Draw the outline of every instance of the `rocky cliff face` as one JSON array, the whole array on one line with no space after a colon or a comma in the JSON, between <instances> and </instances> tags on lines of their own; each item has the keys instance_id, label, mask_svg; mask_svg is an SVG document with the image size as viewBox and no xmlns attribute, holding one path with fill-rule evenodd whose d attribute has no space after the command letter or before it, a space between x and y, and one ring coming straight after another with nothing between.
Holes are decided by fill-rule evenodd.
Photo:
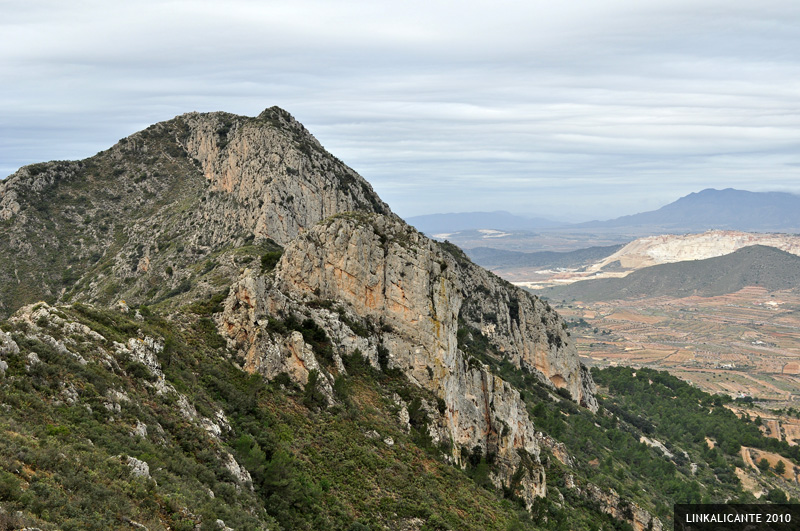
<instances>
[{"instance_id":1,"label":"rocky cliff face","mask_svg":"<svg viewBox=\"0 0 800 531\"><path fill-rule=\"evenodd\" d=\"M494 456L496 464L493 480L498 487L517 488L530 507L535 497L545 494L545 481L535 429L517 390L491 372L487 366L464 353L459 344L459 330L472 325L495 345L497 352L523 370L538 373L555 387L565 388L584 405L597 410L591 378L582 369L564 331L559 317L540 301L478 268L458 253L452 254L394 217L352 213L336 216L319 224L288 245L272 279L246 273L232 291L219 325L242 354L247 369L273 377L283 372L306 384L310 370L323 371L322 390L332 401L333 375L322 370L322 365L297 331L290 335L277 334L270 320L295 314L315 321L339 348L333 353L332 372L343 370L340 357L357 351L368 356L375 367L400 370L410 381L433 392L444 406L431 412L431 435L437 441L452 442L452 460L460 462L463 450ZM320 307L325 300L342 303L337 312Z\"/></svg>"},{"instance_id":2,"label":"rocky cliff face","mask_svg":"<svg viewBox=\"0 0 800 531\"><path fill-rule=\"evenodd\" d=\"M0 251L13 262L0 272L0 311L8 312L33 299L145 303L173 309L201 294L228 292L224 311L216 316L220 331L241 356L244 369L272 378L285 374L300 386L315 386L329 404L335 402L334 377L345 372L342 356L364 355L376 369L397 371L433 396L421 405L432 441L449 446L451 460L461 463L466 455L478 453L493 460L492 483L518 493L529 505L546 491L536 431L518 391L465 351L464 338L483 337L490 347L485 354L511 362L519 370L537 375L554 390L563 388L580 404L596 411L592 379L580 363L559 316L544 303L471 263L458 249L429 240L396 217L361 177L332 156L287 112L272 107L254 119L222 113L184 115L135 134L87 161L27 166L0 185ZM284 248L273 275L260 257Z\"/></svg>"},{"instance_id":3,"label":"rocky cliff face","mask_svg":"<svg viewBox=\"0 0 800 531\"><path fill-rule=\"evenodd\" d=\"M457 334L460 326L467 325L477 329L491 341L502 355L524 370L542 374L557 387L566 388L575 399L593 410L597 409L591 379L584 373L559 317L549 306L473 264L458 250L448 251L402 222L379 216L345 214L322 224L287 248L278 272L277 281L285 291L346 301L357 315L367 316L421 345L407 352L402 348L389 348L398 354L393 362L419 382L427 382L427 370L431 362L458 349Z\"/></svg>"},{"instance_id":4,"label":"rocky cliff face","mask_svg":"<svg viewBox=\"0 0 800 531\"><path fill-rule=\"evenodd\" d=\"M367 182L351 169L329 154L307 130L289 114L279 108L270 108L254 119L244 119L218 113L212 115L193 113L181 116L189 132L181 142L191 157L198 161L211 190L232 199L234 204L220 211L212 207L208 213L234 220L257 238L270 238L283 246L320 220L340 212L361 211L391 214L388 206L380 200Z\"/></svg>"}]
</instances>

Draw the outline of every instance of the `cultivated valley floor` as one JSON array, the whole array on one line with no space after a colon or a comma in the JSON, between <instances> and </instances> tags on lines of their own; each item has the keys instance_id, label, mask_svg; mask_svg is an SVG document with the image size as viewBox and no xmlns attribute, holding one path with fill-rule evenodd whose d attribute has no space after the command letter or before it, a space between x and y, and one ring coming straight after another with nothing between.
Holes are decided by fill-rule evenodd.
<instances>
[{"instance_id":1,"label":"cultivated valley floor","mask_svg":"<svg viewBox=\"0 0 800 531\"><path fill-rule=\"evenodd\" d=\"M633 365L665 369L709 392L782 402L789 406L800 399L800 294L792 290L770 293L760 287L748 287L733 294L715 297L649 298L636 300L589 303L550 301L571 323L570 332L576 339L579 352L584 361L595 366Z\"/></svg>"}]
</instances>

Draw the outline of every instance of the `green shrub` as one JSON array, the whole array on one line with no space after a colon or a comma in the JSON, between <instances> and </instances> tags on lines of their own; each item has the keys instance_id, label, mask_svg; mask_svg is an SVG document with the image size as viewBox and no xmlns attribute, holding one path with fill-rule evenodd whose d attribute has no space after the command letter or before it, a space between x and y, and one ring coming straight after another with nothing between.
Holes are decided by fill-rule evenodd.
<instances>
[{"instance_id":1,"label":"green shrub","mask_svg":"<svg viewBox=\"0 0 800 531\"><path fill-rule=\"evenodd\" d=\"M261 261L262 273L267 273L273 270L277 264L282 255L282 251L270 251L261 256Z\"/></svg>"},{"instance_id":2,"label":"green shrub","mask_svg":"<svg viewBox=\"0 0 800 531\"><path fill-rule=\"evenodd\" d=\"M773 503L780 504L785 504L789 501L784 491L780 489L776 488L770 490L767 495L767 500Z\"/></svg>"},{"instance_id":3,"label":"green shrub","mask_svg":"<svg viewBox=\"0 0 800 531\"><path fill-rule=\"evenodd\" d=\"M309 372L308 381L305 387L303 399L303 403L308 409L323 408L327 406L327 400L319 389L319 379L320 375L318 370L313 369Z\"/></svg>"},{"instance_id":4,"label":"green shrub","mask_svg":"<svg viewBox=\"0 0 800 531\"><path fill-rule=\"evenodd\" d=\"M225 340L218 332L216 325L211 319L204 317L198 321L197 328L201 335L202 341L209 347L215 349L224 348L227 344Z\"/></svg>"},{"instance_id":5,"label":"green shrub","mask_svg":"<svg viewBox=\"0 0 800 531\"><path fill-rule=\"evenodd\" d=\"M12 502L17 500L22 494L20 482L14 475L0 469L0 501L7 501Z\"/></svg>"},{"instance_id":6,"label":"green shrub","mask_svg":"<svg viewBox=\"0 0 800 531\"><path fill-rule=\"evenodd\" d=\"M135 379L139 379L149 381L155 381L156 377L148 370L148 368L141 363L137 361L131 360L124 367L125 371L131 378Z\"/></svg>"}]
</instances>

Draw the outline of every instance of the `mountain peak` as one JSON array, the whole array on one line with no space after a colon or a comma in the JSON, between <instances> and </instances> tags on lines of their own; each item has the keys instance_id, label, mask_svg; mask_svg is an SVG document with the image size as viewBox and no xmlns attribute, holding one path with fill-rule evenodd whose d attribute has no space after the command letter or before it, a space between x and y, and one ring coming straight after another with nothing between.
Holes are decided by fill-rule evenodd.
<instances>
[{"instance_id":1,"label":"mountain peak","mask_svg":"<svg viewBox=\"0 0 800 531\"><path fill-rule=\"evenodd\" d=\"M273 106L254 118L221 112L185 114L150 126L119 141L115 146L83 161L49 162L25 166L0 184L0 221L5 223L0 249L8 253L9 266L0 271L0 313L6 313L26 303L76 296L107 302L115 296L137 303L161 298L174 291L212 287L206 282L197 282L198 264L209 260L224 268L224 277L233 279L239 270L233 262L220 264L217 255L224 250L250 242L260 245L263 253L276 244L282 246L319 221L342 211L364 211L394 216L363 178L325 150L313 136L285 110ZM72 265L84 262L85 268Z\"/></svg>"},{"instance_id":2,"label":"mountain peak","mask_svg":"<svg viewBox=\"0 0 800 531\"><path fill-rule=\"evenodd\" d=\"M211 342L243 370L271 380L280 378L305 387L310 407L334 405L336 380L347 373L346 358L398 377L428 393L430 407L419 400L406 406L405 422L427 417L425 432L456 465L475 457L492 462L492 485L516 493L528 509L546 492L540 440L522 394L473 355L494 363L499 355L515 370L540 382L547 397L556 394L597 411L592 377L581 363L561 317L548 305L475 265L457 248L428 239L394 215L362 177L331 155L287 111L273 106L254 118L225 113L190 113L147 127L86 161L46 164L21 170L0 187L3 205L15 205L0 229L0 253L6 266L0 270L0 312L7 314L41 300L47 304L85 302L100 307L169 314L169 320L191 323L193 307L208 317L196 326L220 334ZM124 338L135 352L146 339ZM156 368L156 352L142 362ZM161 353L167 340L151 339Z\"/></svg>"},{"instance_id":3,"label":"mountain peak","mask_svg":"<svg viewBox=\"0 0 800 531\"><path fill-rule=\"evenodd\" d=\"M267 108L259 114L257 118L262 120L275 119L282 119L288 122L296 122L295 118L286 110L278 106L272 106Z\"/></svg>"},{"instance_id":4,"label":"mountain peak","mask_svg":"<svg viewBox=\"0 0 800 531\"><path fill-rule=\"evenodd\" d=\"M611 228L653 233L664 232L700 232L714 229L759 232L794 232L800 230L800 196L784 192L754 192L729 188L720 190L709 188L683 196L675 201L656 210L622 217L606 221L597 221L581 224L576 227L585 228Z\"/></svg>"}]
</instances>

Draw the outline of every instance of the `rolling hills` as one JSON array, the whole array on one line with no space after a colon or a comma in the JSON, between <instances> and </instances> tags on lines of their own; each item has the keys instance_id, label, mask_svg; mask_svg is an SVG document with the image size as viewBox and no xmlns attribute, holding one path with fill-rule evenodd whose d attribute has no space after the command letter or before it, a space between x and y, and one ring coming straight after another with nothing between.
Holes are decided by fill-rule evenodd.
<instances>
[{"instance_id":1,"label":"rolling hills","mask_svg":"<svg viewBox=\"0 0 800 531\"><path fill-rule=\"evenodd\" d=\"M653 266L637 270L622 278L587 280L543 290L542 294L550 298L593 301L645 297L657 297L662 295L679 296L711 296L733 293L747 286L759 286L772 291L795 288L800 284L800 257L772 247L753 244L726 255L702 260L683 261Z\"/></svg>"}]
</instances>

